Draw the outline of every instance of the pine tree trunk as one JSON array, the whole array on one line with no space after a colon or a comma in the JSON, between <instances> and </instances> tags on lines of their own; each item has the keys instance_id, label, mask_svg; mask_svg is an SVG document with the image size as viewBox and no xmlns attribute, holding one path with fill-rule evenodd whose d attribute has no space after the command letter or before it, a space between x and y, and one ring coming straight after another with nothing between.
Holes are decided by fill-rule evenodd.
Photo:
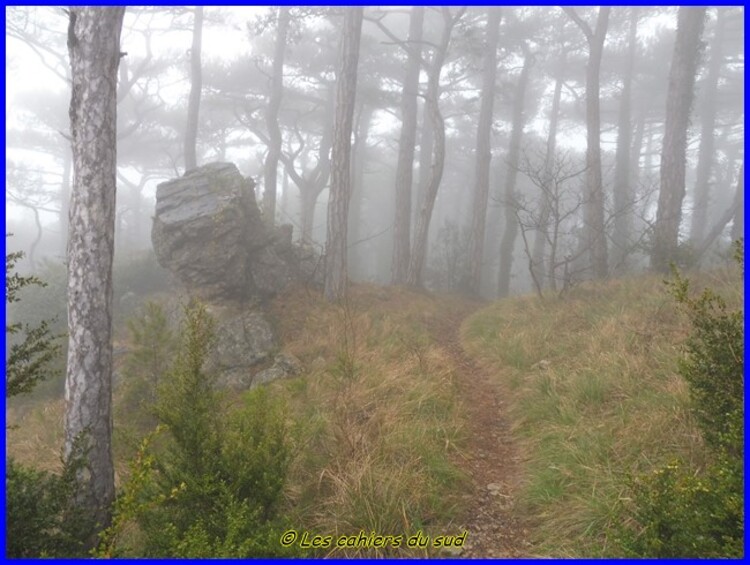
<instances>
[{"instance_id":1,"label":"pine tree trunk","mask_svg":"<svg viewBox=\"0 0 750 565\"><path fill-rule=\"evenodd\" d=\"M433 123L429 115L428 103L424 100L422 106L422 115L420 132L419 147L418 180L413 198L412 214L413 214L412 222L415 227L419 213L423 205L425 195L429 182L434 149L434 128Z\"/></svg>"},{"instance_id":2,"label":"pine tree trunk","mask_svg":"<svg viewBox=\"0 0 750 565\"><path fill-rule=\"evenodd\" d=\"M429 181L425 188L417 219L414 240L411 252L409 267L407 274L407 285L420 288L423 284L422 277L427 254L429 227L436 197L442 178L445 155L445 130L444 121L439 108L440 86L439 82L442 69L448 49L453 28L455 24L465 12L465 8L460 8L455 16L451 15L450 10L444 6L442 9L444 24L441 40L436 48L430 67L427 90L425 97L426 112L432 125L433 139L433 160L431 165Z\"/></svg>"},{"instance_id":3,"label":"pine tree trunk","mask_svg":"<svg viewBox=\"0 0 750 565\"><path fill-rule=\"evenodd\" d=\"M498 278L498 299L509 295L514 246L519 230L515 207L516 195L515 191L521 142L525 121L524 113L525 97L531 69L534 59L528 47L524 42L524 65L516 87L510 144L507 159L508 168L503 195L503 206L505 214L505 226L500 246L500 258Z\"/></svg>"},{"instance_id":4,"label":"pine tree trunk","mask_svg":"<svg viewBox=\"0 0 750 565\"><path fill-rule=\"evenodd\" d=\"M72 93L69 113L71 125L74 177L69 217L68 255L68 327L69 337L65 395L65 456L68 461L79 458L82 466L77 473L78 490L75 504L91 513L98 529L109 526L111 518L111 504L114 498L114 476L111 447L112 427L112 268L114 248L116 172L116 129L117 71L120 58L120 35L125 8L120 7L94 8L71 7L69 15L68 47L72 72ZM95 542L95 536L88 540L89 547Z\"/></svg>"},{"instance_id":5,"label":"pine tree trunk","mask_svg":"<svg viewBox=\"0 0 750 565\"><path fill-rule=\"evenodd\" d=\"M201 48L202 44L203 10L202 5L195 8L193 36L191 51L191 65L190 70L191 86L189 98L184 150L185 156L185 168L186 172L197 167L196 149L202 82Z\"/></svg>"},{"instance_id":6,"label":"pine tree trunk","mask_svg":"<svg viewBox=\"0 0 750 565\"><path fill-rule=\"evenodd\" d=\"M717 110L718 87L723 60L722 45L726 18L724 9L718 8L716 26L710 50L710 59L704 94L700 108L701 135L694 193L694 199L690 236L690 240L695 244L701 242L705 233L709 204L710 181L714 162L716 155L714 133Z\"/></svg>"},{"instance_id":7,"label":"pine tree trunk","mask_svg":"<svg viewBox=\"0 0 750 565\"><path fill-rule=\"evenodd\" d=\"M59 241L61 257L66 257L67 247L69 209L71 194L71 188L72 156L67 146L64 151L63 162L63 172L60 195L59 231L60 233Z\"/></svg>"},{"instance_id":8,"label":"pine tree trunk","mask_svg":"<svg viewBox=\"0 0 750 565\"><path fill-rule=\"evenodd\" d=\"M349 215L348 238L348 260L349 271L353 277L360 275L362 250L358 243L362 237L362 227L366 225L364 209L365 196L364 189L365 165L367 159L369 134L375 107L366 104L359 113L355 143L353 147L352 186L352 191Z\"/></svg>"},{"instance_id":9,"label":"pine tree trunk","mask_svg":"<svg viewBox=\"0 0 750 565\"><path fill-rule=\"evenodd\" d=\"M604 225L604 198L602 182L600 137L600 69L604 42L607 31L610 7L599 7L596 27L593 31L575 12L573 8L563 8L566 12L581 29L587 38L589 49L589 57L586 69L586 120L587 124L586 179L586 191L584 201L585 239L584 244L588 249L593 275L597 278L604 278L608 275L607 243Z\"/></svg>"},{"instance_id":10,"label":"pine tree trunk","mask_svg":"<svg viewBox=\"0 0 750 565\"><path fill-rule=\"evenodd\" d=\"M492 124L497 68L497 49L502 11L497 7L490 7L487 12L484 68L483 72L480 109L478 121L474 195L469 248L469 271L468 292L477 297L480 292L482 265L484 253L485 232L489 194L491 156L491 141L490 137Z\"/></svg>"},{"instance_id":11,"label":"pine tree trunk","mask_svg":"<svg viewBox=\"0 0 750 565\"><path fill-rule=\"evenodd\" d=\"M614 249L614 265L621 271L626 267L625 262L629 249L630 234L632 229L632 206L635 194L631 184L631 162L632 128L631 111L633 72L637 42L638 7L631 7L628 51L625 71L622 81L622 86L618 119L618 132L614 178L614 214L615 212L613 239Z\"/></svg>"},{"instance_id":12,"label":"pine tree trunk","mask_svg":"<svg viewBox=\"0 0 750 565\"><path fill-rule=\"evenodd\" d=\"M282 139L278 120L278 116L283 94L283 80L284 60L289 24L289 8L281 6L278 8L277 25L277 33L274 54L269 102L265 115L269 141L268 152L264 166L263 216L267 224L272 226L275 222L278 163L281 151Z\"/></svg>"},{"instance_id":13,"label":"pine tree trunk","mask_svg":"<svg viewBox=\"0 0 750 565\"><path fill-rule=\"evenodd\" d=\"M331 185L328 209L327 239L326 243L324 295L329 302L340 301L345 295L347 283L347 271L346 258L348 210L351 191L351 173L350 160L352 125L356 92L357 72L363 16L363 7L345 9L345 13L336 85L336 106L334 118L331 172Z\"/></svg>"},{"instance_id":14,"label":"pine tree trunk","mask_svg":"<svg viewBox=\"0 0 750 565\"><path fill-rule=\"evenodd\" d=\"M401 107L402 125L399 142L399 152L396 171L394 232L393 237L392 284L405 284L409 263L411 239L413 165L416 139L417 119L417 98L419 83L422 32L424 17L424 7L416 6L411 9L409 36L409 49L403 86Z\"/></svg>"},{"instance_id":15,"label":"pine tree trunk","mask_svg":"<svg viewBox=\"0 0 750 565\"><path fill-rule=\"evenodd\" d=\"M679 11L677 32L672 62L669 75L665 129L661 158L659 199L654 234L654 244L651 257L651 267L658 272L667 272L671 260L676 256L685 190L685 177L687 132L694 93L695 78L699 63L701 47L701 35L704 27L706 8L681 7Z\"/></svg>"},{"instance_id":16,"label":"pine tree trunk","mask_svg":"<svg viewBox=\"0 0 750 565\"><path fill-rule=\"evenodd\" d=\"M744 158L739 173L734 202L734 209L733 224L731 234L732 241L736 241L744 238Z\"/></svg>"}]
</instances>

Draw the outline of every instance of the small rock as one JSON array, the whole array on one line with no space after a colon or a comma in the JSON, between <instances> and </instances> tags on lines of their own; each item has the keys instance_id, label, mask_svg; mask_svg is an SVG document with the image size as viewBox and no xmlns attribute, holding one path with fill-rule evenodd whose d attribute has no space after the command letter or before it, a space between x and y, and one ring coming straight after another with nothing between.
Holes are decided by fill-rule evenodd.
<instances>
[{"instance_id":1,"label":"small rock","mask_svg":"<svg viewBox=\"0 0 750 565\"><path fill-rule=\"evenodd\" d=\"M295 357L291 355L282 353L276 356L273 366L256 374L252 380L251 387L252 388L283 378L288 378L299 374L302 370L302 366L299 360Z\"/></svg>"},{"instance_id":2,"label":"small rock","mask_svg":"<svg viewBox=\"0 0 750 565\"><path fill-rule=\"evenodd\" d=\"M495 495L499 495L502 490L502 485L498 483L491 483L486 486L486 487L490 494Z\"/></svg>"}]
</instances>

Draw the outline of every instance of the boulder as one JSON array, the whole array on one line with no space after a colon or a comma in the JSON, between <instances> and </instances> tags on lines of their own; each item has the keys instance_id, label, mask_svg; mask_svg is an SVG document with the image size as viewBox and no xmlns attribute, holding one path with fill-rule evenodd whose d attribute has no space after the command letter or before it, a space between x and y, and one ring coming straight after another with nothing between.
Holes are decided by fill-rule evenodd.
<instances>
[{"instance_id":1,"label":"boulder","mask_svg":"<svg viewBox=\"0 0 750 565\"><path fill-rule=\"evenodd\" d=\"M222 307L213 307L209 309L216 322L214 342L205 369L218 374L218 386L239 390L248 388L252 380L252 375L259 365L271 359L274 350L279 347L271 326L261 310L226 305Z\"/></svg>"},{"instance_id":2,"label":"boulder","mask_svg":"<svg viewBox=\"0 0 750 565\"><path fill-rule=\"evenodd\" d=\"M208 300L215 299L244 298L248 288L248 249L254 238L256 245L262 246L265 235L258 227L262 222L253 191L254 181L243 178L235 166L228 163L214 163L187 172L183 177L159 184L156 193L156 208L152 232L152 241L159 264L173 273L194 294Z\"/></svg>"},{"instance_id":3,"label":"boulder","mask_svg":"<svg viewBox=\"0 0 750 565\"><path fill-rule=\"evenodd\" d=\"M319 257L311 250L292 244L292 226L268 227L264 222L254 194L254 181L244 178L233 163L213 163L189 171L183 177L162 183L157 187L155 216L152 231L152 241L159 264L173 273L192 295L211 301L265 299L278 292L294 280L314 281Z\"/></svg>"},{"instance_id":4,"label":"boulder","mask_svg":"<svg viewBox=\"0 0 750 565\"><path fill-rule=\"evenodd\" d=\"M252 379L250 386L253 388L273 381L278 379L296 376L302 372L302 365L297 358L289 354L281 354L276 356L273 365L269 368L258 372Z\"/></svg>"}]
</instances>

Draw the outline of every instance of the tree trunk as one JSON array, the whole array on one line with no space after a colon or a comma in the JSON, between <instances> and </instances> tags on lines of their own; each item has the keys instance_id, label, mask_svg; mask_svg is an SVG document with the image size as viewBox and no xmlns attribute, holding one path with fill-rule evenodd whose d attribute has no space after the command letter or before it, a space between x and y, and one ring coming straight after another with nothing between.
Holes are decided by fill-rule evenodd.
<instances>
[{"instance_id":1,"label":"tree trunk","mask_svg":"<svg viewBox=\"0 0 750 565\"><path fill-rule=\"evenodd\" d=\"M300 197L300 221L302 230L301 237L302 241L308 244L314 243L312 237L315 205L320 194L327 185L330 175L330 154L333 128L334 90L329 88L325 105L325 115L323 121L323 130L318 149L317 165L308 175L304 176L298 172L292 159L283 153L279 154L287 174L299 189Z\"/></svg>"},{"instance_id":2,"label":"tree trunk","mask_svg":"<svg viewBox=\"0 0 750 565\"><path fill-rule=\"evenodd\" d=\"M63 162L63 173L60 196L60 204L59 225L60 235L59 239L60 243L60 252L62 257L66 256L67 249L68 223L69 209L71 194L71 186L72 156L67 146L64 151Z\"/></svg>"},{"instance_id":3,"label":"tree trunk","mask_svg":"<svg viewBox=\"0 0 750 565\"><path fill-rule=\"evenodd\" d=\"M628 51L625 71L622 81L622 86L618 119L618 133L614 179L614 231L613 235L614 253L614 264L620 271L626 267L625 262L629 249L630 236L632 229L632 206L635 193L630 183L632 131L631 108L633 73L637 43L638 7L631 7Z\"/></svg>"},{"instance_id":4,"label":"tree trunk","mask_svg":"<svg viewBox=\"0 0 750 565\"><path fill-rule=\"evenodd\" d=\"M351 201L349 216L349 242L347 247L349 271L354 275L359 276L360 267L361 249L356 245L362 237L362 227L366 224L363 206L365 200L364 195L364 187L365 165L367 161L367 156L369 133L375 108L369 105L364 105L359 112L357 131L353 148L353 160L352 173L353 177Z\"/></svg>"},{"instance_id":5,"label":"tree trunk","mask_svg":"<svg viewBox=\"0 0 750 565\"><path fill-rule=\"evenodd\" d=\"M580 27L587 39L589 48L589 57L586 69L586 120L587 124L586 179L586 189L584 215L585 221L585 244L588 248L591 267L596 278L605 278L608 274L606 233L604 227L604 199L602 181L600 135L600 69L604 42L607 31L610 7L600 7L594 32L571 8L563 8L573 21Z\"/></svg>"},{"instance_id":6,"label":"tree trunk","mask_svg":"<svg viewBox=\"0 0 750 565\"><path fill-rule=\"evenodd\" d=\"M412 222L415 226L424 201L424 194L426 193L430 178L434 147L434 126L429 114L428 105L425 98L422 105L422 119L420 132L419 151L419 175L414 198L413 215Z\"/></svg>"},{"instance_id":7,"label":"tree trunk","mask_svg":"<svg viewBox=\"0 0 750 565\"><path fill-rule=\"evenodd\" d=\"M112 361L112 269L114 246L116 171L116 101L117 71L120 58L120 35L125 8L120 7L94 8L71 7L69 14L68 47L72 73L72 92L69 112L71 125L74 177L69 218L68 249L68 329L69 337L65 395L65 456L68 461L80 459L81 467L77 474L76 504L90 513L95 523L89 546L94 544L97 531L109 525L111 518L111 504L114 498L114 476L111 447L112 427L111 397Z\"/></svg>"},{"instance_id":8,"label":"tree trunk","mask_svg":"<svg viewBox=\"0 0 750 565\"><path fill-rule=\"evenodd\" d=\"M743 237L744 227L744 160L740 169L733 203L718 220L707 236L700 246L696 250L696 256L699 258L709 249L714 242L722 233L730 221L734 221L731 233L732 240L736 240Z\"/></svg>"},{"instance_id":9,"label":"tree trunk","mask_svg":"<svg viewBox=\"0 0 750 565\"><path fill-rule=\"evenodd\" d=\"M726 18L724 9L718 8L716 26L710 50L711 53L705 90L700 106L701 135L694 194L694 202L691 226L690 239L695 245L702 241L706 227L709 204L710 180L713 166L716 155L714 133L717 110L718 87L723 60L722 45Z\"/></svg>"},{"instance_id":10,"label":"tree trunk","mask_svg":"<svg viewBox=\"0 0 750 565\"><path fill-rule=\"evenodd\" d=\"M314 217L315 207L318 195L312 188L300 190L300 206L301 232L301 237L302 241L310 244L313 242L313 238L312 234L314 225Z\"/></svg>"},{"instance_id":11,"label":"tree trunk","mask_svg":"<svg viewBox=\"0 0 750 565\"><path fill-rule=\"evenodd\" d=\"M733 241L739 240L744 238L744 159L739 172L736 193L735 191L733 224L731 233L731 237Z\"/></svg>"},{"instance_id":12,"label":"tree trunk","mask_svg":"<svg viewBox=\"0 0 750 565\"><path fill-rule=\"evenodd\" d=\"M455 24L465 12L465 8L460 8L455 16L451 15L449 8L443 7L442 11L444 22L444 26L440 43L436 48L430 67L427 90L425 97L426 110L432 126L434 141L434 152L429 181L425 188L417 220L414 240L411 252L409 267L407 274L407 285L415 287L421 287L423 270L426 262L429 226L439 186L442 178L445 154L445 133L444 122L439 107L439 98L440 94L439 83L441 71L444 63L450 41L452 30Z\"/></svg>"},{"instance_id":13,"label":"tree trunk","mask_svg":"<svg viewBox=\"0 0 750 565\"><path fill-rule=\"evenodd\" d=\"M410 256L411 230L413 166L416 139L417 117L417 99L421 58L421 45L424 16L424 7L416 6L411 9L408 56L402 94L401 112L402 116L402 125L399 143L399 152L396 172L395 195L395 211L393 241L392 284L403 284L406 280Z\"/></svg>"},{"instance_id":14,"label":"tree trunk","mask_svg":"<svg viewBox=\"0 0 750 565\"><path fill-rule=\"evenodd\" d=\"M189 98L184 150L185 156L185 168L186 172L197 167L196 148L200 104L202 85L201 46L202 42L203 6L197 6L195 10L193 34L191 52L191 65L190 70L191 86Z\"/></svg>"},{"instance_id":15,"label":"tree trunk","mask_svg":"<svg viewBox=\"0 0 750 565\"><path fill-rule=\"evenodd\" d=\"M685 191L685 176L687 132L694 93L695 78L699 62L701 47L701 36L704 25L706 8L681 7L679 11L677 32L672 62L669 75L665 128L661 158L660 187L656 221L654 228L654 244L651 257L651 268L661 272L668 272L670 261L676 255L682 212L682 207Z\"/></svg>"},{"instance_id":16,"label":"tree trunk","mask_svg":"<svg viewBox=\"0 0 750 565\"><path fill-rule=\"evenodd\" d=\"M276 40L272 70L271 91L265 116L269 139L268 152L264 166L263 216L267 224L272 226L275 221L278 163L281 151L282 139L278 120L278 116L283 94L283 80L284 60L289 24L289 8L281 6L278 9Z\"/></svg>"},{"instance_id":17,"label":"tree trunk","mask_svg":"<svg viewBox=\"0 0 750 565\"><path fill-rule=\"evenodd\" d=\"M356 92L357 72L363 16L363 7L348 8L345 12L336 86L336 106L334 118L331 172L331 185L328 211L327 238L326 242L324 296L330 302L340 301L344 296L347 284L347 271L346 258L348 210L351 191L350 180L351 172L350 161L352 125Z\"/></svg>"},{"instance_id":18,"label":"tree trunk","mask_svg":"<svg viewBox=\"0 0 750 565\"><path fill-rule=\"evenodd\" d=\"M497 67L497 49L502 11L497 7L490 7L487 14L486 42L479 117L478 121L474 196L469 247L469 271L468 292L475 296L479 295L480 289L490 180L491 150L491 136Z\"/></svg>"},{"instance_id":19,"label":"tree trunk","mask_svg":"<svg viewBox=\"0 0 750 565\"><path fill-rule=\"evenodd\" d=\"M515 191L521 142L525 123L524 110L526 89L528 84L531 68L534 62L534 58L527 45L523 42L524 60L524 65L517 84L514 99L514 106L511 137L507 159L507 173L503 196L503 205L505 214L505 225L500 247L500 256L498 280L498 298L506 297L509 293L514 248L519 228L515 204L516 196Z\"/></svg>"}]
</instances>

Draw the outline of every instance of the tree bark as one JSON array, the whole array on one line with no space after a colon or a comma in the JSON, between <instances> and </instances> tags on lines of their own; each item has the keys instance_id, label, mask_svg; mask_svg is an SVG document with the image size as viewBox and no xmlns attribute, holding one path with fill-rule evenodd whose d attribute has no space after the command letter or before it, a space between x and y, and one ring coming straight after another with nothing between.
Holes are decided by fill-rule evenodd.
<instances>
[{"instance_id":1,"label":"tree bark","mask_svg":"<svg viewBox=\"0 0 750 565\"><path fill-rule=\"evenodd\" d=\"M706 228L709 204L710 181L714 162L716 156L715 145L715 127L717 108L718 87L723 60L722 45L726 18L724 9L718 8L716 26L710 49L710 59L706 81L706 88L703 99L700 104L701 135L694 193L694 204L691 225L690 240L695 244L701 242Z\"/></svg>"},{"instance_id":2,"label":"tree bark","mask_svg":"<svg viewBox=\"0 0 750 565\"><path fill-rule=\"evenodd\" d=\"M319 143L317 164L308 176L302 177L295 171L293 163L282 155L287 172L300 190L301 198L301 210L302 240L311 245L313 241L313 235L315 206L318 198L327 185L331 175L331 153L334 112L334 101L335 91L331 87L327 96L323 132Z\"/></svg>"},{"instance_id":3,"label":"tree bark","mask_svg":"<svg viewBox=\"0 0 750 565\"><path fill-rule=\"evenodd\" d=\"M352 174L353 178L351 201L349 215L349 241L347 249L349 271L354 276L358 276L360 271L362 253L357 244L362 237L362 227L366 224L364 210L364 188L365 166L367 159L369 134L375 107L361 103L356 131L355 142L352 148L353 154Z\"/></svg>"},{"instance_id":4,"label":"tree bark","mask_svg":"<svg viewBox=\"0 0 750 565\"><path fill-rule=\"evenodd\" d=\"M731 234L732 241L743 237L744 227L744 160L740 169L734 200L732 204L717 221L700 246L696 250L696 255L698 259L709 249L714 242L722 233L730 221L734 222L732 227Z\"/></svg>"},{"instance_id":5,"label":"tree bark","mask_svg":"<svg viewBox=\"0 0 750 565\"><path fill-rule=\"evenodd\" d=\"M460 8L455 16L451 14L450 9L443 6L442 10L444 25L440 43L436 46L434 55L430 66L427 89L425 96L425 105L432 127L434 139L434 152L429 181L425 188L417 220L414 240L411 252L409 267L407 274L407 285L414 287L421 287L423 270L426 261L429 227L433 209L443 172L445 153L445 131L444 122L439 107L439 98L440 94L439 83L441 71L444 63L450 41L452 30L455 24L462 16L467 8Z\"/></svg>"},{"instance_id":6,"label":"tree bark","mask_svg":"<svg viewBox=\"0 0 750 565\"><path fill-rule=\"evenodd\" d=\"M278 10L277 23L277 31L272 69L271 90L269 101L265 116L269 139L268 152L264 166L263 216L268 225L273 225L275 221L277 186L277 172L282 143L281 133L278 121L278 116L283 94L283 82L284 60L290 18L288 7L280 6Z\"/></svg>"},{"instance_id":7,"label":"tree bark","mask_svg":"<svg viewBox=\"0 0 750 565\"><path fill-rule=\"evenodd\" d=\"M399 142L399 152L396 172L395 195L395 211L393 241L393 254L391 274L393 284L402 284L406 282L410 256L411 232L413 166L415 150L417 122L417 100L421 62L421 42L424 17L424 7L416 6L411 8L408 53L402 95L401 109L402 125Z\"/></svg>"},{"instance_id":8,"label":"tree bark","mask_svg":"<svg viewBox=\"0 0 750 565\"><path fill-rule=\"evenodd\" d=\"M600 69L604 42L607 31L610 7L599 7L596 26L593 31L577 14L573 8L562 8L579 27L586 37L589 48L589 57L586 69L586 120L587 124L586 179L586 190L584 214L585 218L585 244L588 248L593 273L596 278L604 278L608 275L607 243L604 225L604 198L602 182L600 137Z\"/></svg>"},{"instance_id":9,"label":"tree bark","mask_svg":"<svg viewBox=\"0 0 750 565\"><path fill-rule=\"evenodd\" d=\"M184 149L185 157L185 172L197 167L196 148L198 124L202 85L201 47L202 43L203 7L198 5L195 9L193 34L191 52L191 65L190 69L191 87L189 97Z\"/></svg>"},{"instance_id":10,"label":"tree bark","mask_svg":"<svg viewBox=\"0 0 750 565\"><path fill-rule=\"evenodd\" d=\"M739 240L744 238L744 158L740 169L737 184L737 188L735 193L734 206L733 224L731 233L731 237L733 241Z\"/></svg>"},{"instance_id":11,"label":"tree bark","mask_svg":"<svg viewBox=\"0 0 750 565\"><path fill-rule=\"evenodd\" d=\"M480 292L482 265L483 260L490 178L491 152L491 137L497 68L497 50L500 24L502 16L501 8L491 7L487 12L484 68L483 71L480 110L478 120L476 150L475 181L469 249L469 270L468 291L471 295L478 296Z\"/></svg>"},{"instance_id":12,"label":"tree bark","mask_svg":"<svg viewBox=\"0 0 750 565\"><path fill-rule=\"evenodd\" d=\"M658 272L668 272L670 261L675 255L677 250L685 189L685 177L687 132L694 93L695 78L699 63L701 47L701 35L704 27L706 8L680 7L678 17L678 25L672 62L669 75L665 128L661 157L660 180L660 187L656 220L654 228L654 242L651 258L651 267Z\"/></svg>"},{"instance_id":13,"label":"tree bark","mask_svg":"<svg viewBox=\"0 0 750 565\"><path fill-rule=\"evenodd\" d=\"M419 156L418 171L419 175L413 200L415 205L412 208L413 217L412 221L415 227L424 201L424 196L427 190L431 173L431 165L433 157L434 145L434 127L432 119L430 117L428 105L425 98L422 105L422 115L421 126L419 134Z\"/></svg>"},{"instance_id":14,"label":"tree bark","mask_svg":"<svg viewBox=\"0 0 750 565\"><path fill-rule=\"evenodd\" d=\"M60 252L62 257L66 257L67 247L68 226L69 214L69 209L71 194L71 188L72 156L67 146L64 151L63 162L63 174L61 186L60 199L59 230L60 228Z\"/></svg>"},{"instance_id":15,"label":"tree bark","mask_svg":"<svg viewBox=\"0 0 750 565\"><path fill-rule=\"evenodd\" d=\"M349 202L351 191L350 181L351 173L350 159L352 126L357 82L357 71L363 15L363 7L345 9L345 13L336 85L336 107L334 117L331 174L331 185L328 211L327 238L326 242L324 296L330 302L336 302L344 297L347 285L347 227Z\"/></svg>"},{"instance_id":16,"label":"tree bark","mask_svg":"<svg viewBox=\"0 0 750 565\"><path fill-rule=\"evenodd\" d=\"M627 256L632 227L632 206L634 198L634 192L631 185L631 161L632 129L631 108L633 73L637 43L638 7L631 7L628 51L625 71L622 80L622 86L618 119L618 132L614 178L614 211L615 215L613 239L614 249L614 263L620 271L626 267L625 262Z\"/></svg>"},{"instance_id":17,"label":"tree bark","mask_svg":"<svg viewBox=\"0 0 750 565\"><path fill-rule=\"evenodd\" d=\"M117 71L120 58L120 35L125 8L120 7L94 8L71 7L69 13L68 47L72 73L72 92L69 113L71 125L74 177L69 217L68 255L68 326L69 338L65 393L65 456L68 461L80 460L81 467L77 474L76 504L92 514L97 532L111 522L111 504L114 498L114 476L111 447L112 426L111 397L112 361L112 269L114 246L116 173L116 127ZM92 532L88 545L94 545L96 532Z\"/></svg>"},{"instance_id":18,"label":"tree bark","mask_svg":"<svg viewBox=\"0 0 750 565\"><path fill-rule=\"evenodd\" d=\"M525 123L524 111L526 91L534 58L527 44L523 42L524 64L516 88L514 99L514 106L511 137L507 159L507 173L503 196L503 205L505 214L505 225L500 247L500 256L498 280L498 298L508 297L509 291L514 249L519 227L515 204L516 196L515 191L521 142Z\"/></svg>"}]
</instances>

